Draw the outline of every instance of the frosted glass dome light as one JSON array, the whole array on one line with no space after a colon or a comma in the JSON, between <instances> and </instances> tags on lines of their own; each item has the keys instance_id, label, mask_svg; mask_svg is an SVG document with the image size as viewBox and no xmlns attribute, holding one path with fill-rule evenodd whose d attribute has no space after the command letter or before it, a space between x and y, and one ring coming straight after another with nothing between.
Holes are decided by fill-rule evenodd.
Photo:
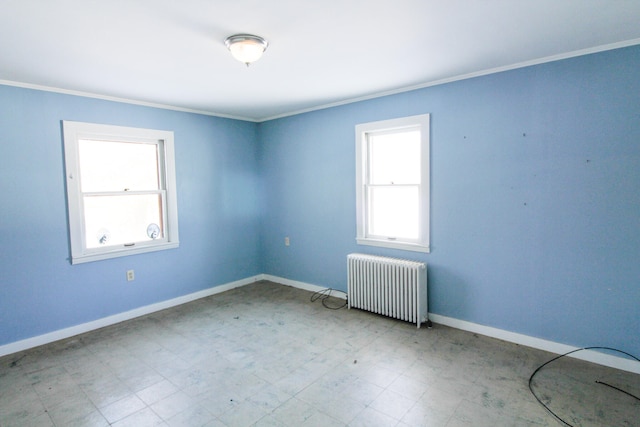
<instances>
[{"instance_id":1,"label":"frosted glass dome light","mask_svg":"<svg viewBox=\"0 0 640 427\"><path fill-rule=\"evenodd\" d=\"M237 34L229 37L225 40L225 44L230 51L233 57L239 61L245 63L248 67L249 64L258 60L262 55L268 46L268 42L263 38L258 36L247 34Z\"/></svg>"}]
</instances>

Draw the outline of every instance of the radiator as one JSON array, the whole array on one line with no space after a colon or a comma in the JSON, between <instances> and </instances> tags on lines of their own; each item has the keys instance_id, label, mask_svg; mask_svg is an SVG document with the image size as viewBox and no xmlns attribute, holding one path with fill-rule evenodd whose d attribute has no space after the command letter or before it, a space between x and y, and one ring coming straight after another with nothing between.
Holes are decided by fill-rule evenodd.
<instances>
[{"instance_id":1,"label":"radiator","mask_svg":"<svg viewBox=\"0 0 640 427\"><path fill-rule=\"evenodd\" d=\"M423 321L430 325L428 320L427 295L427 279L425 263L393 258L354 253L347 256L348 272L348 308L356 308L417 324L418 329Z\"/></svg>"}]
</instances>

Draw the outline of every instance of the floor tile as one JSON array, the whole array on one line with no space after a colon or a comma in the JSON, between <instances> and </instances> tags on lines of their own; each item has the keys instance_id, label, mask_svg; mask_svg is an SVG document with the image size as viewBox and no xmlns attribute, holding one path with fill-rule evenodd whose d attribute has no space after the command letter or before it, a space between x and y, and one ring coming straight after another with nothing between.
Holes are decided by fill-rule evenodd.
<instances>
[{"instance_id":1,"label":"floor tile","mask_svg":"<svg viewBox=\"0 0 640 427\"><path fill-rule=\"evenodd\" d=\"M416 404L416 400L404 396L394 391L387 389L380 394L371 404L370 407L388 415L399 421L403 418L408 411Z\"/></svg>"},{"instance_id":2,"label":"floor tile","mask_svg":"<svg viewBox=\"0 0 640 427\"><path fill-rule=\"evenodd\" d=\"M86 379L80 382L79 385L82 390L97 407L102 407L119 400L130 395L132 392L127 386L114 375L108 374L104 374L95 379Z\"/></svg>"},{"instance_id":3,"label":"floor tile","mask_svg":"<svg viewBox=\"0 0 640 427\"><path fill-rule=\"evenodd\" d=\"M158 401L150 406L153 411L164 420L168 420L177 414L197 404L198 402L183 392L179 391Z\"/></svg>"},{"instance_id":4,"label":"floor tile","mask_svg":"<svg viewBox=\"0 0 640 427\"><path fill-rule=\"evenodd\" d=\"M279 420L272 415L268 414L270 415L266 415L255 423L253 427L289 427L285 423Z\"/></svg>"},{"instance_id":5,"label":"floor tile","mask_svg":"<svg viewBox=\"0 0 640 427\"><path fill-rule=\"evenodd\" d=\"M107 427L111 425L104 417L99 411L95 410L87 414L73 419L66 422L65 427Z\"/></svg>"},{"instance_id":6,"label":"floor tile","mask_svg":"<svg viewBox=\"0 0 640 427\"><path fill-rule=\"evenodd\" d=\"M399 422L396 419L374 409L369 407L359 413L357 417L349 423L349 427L360 427L383 426L394 426Z\"/></svg>"},{"instance_id":7,"label":"floor tile","mask_svg":"<svg viewBox=\"0 0 640 427\"><path fill-rule=\"evenodd\" d=\"M172 427L195 427L204 426L218 420L213 414L200 405L196 405L189 407L183 411L178 413L167 420L167 424Z\"/></svg>"},{"instance_id":8,"label":"floor tile","mask_svg":"<svg viewBox=\"0 0 640 427\"><path fill-rule=\"evenodd\" d=\"M341 395L360 402L368 406L385 390L384 388L361 379L358 378L345 387L340 394Z\"/></svg>"},{"instance_id":9,"label":"floor tile","mask_svg":"<svg viewBox=\"0 0 640 427\"><path fill-rule=\"evenodd\" d=\"M163 380L156 383L144 389L137 392L136 395L144 402L148 405L155 403L164 398L172 394L176 393L179 389L174 384L164 378Z\"/></svg>"},{"instance_id":10,"label":"floor tile","mask_svg":"<svg viewBox=\"0 0 640 427\"><path fill-rule=\"evenodd\" d=\"M50 417L57 426L65 426L76 423L79 420L97 410L94 404L83 394L76 394L69 397L56 406L48 410Z\"/></svg>"},{"instance_id":11,"label":"floor tile","mask_svg":"<svg viewBox=\"0 0 640 427\"><path fill-rule=\"evenodd\" d=\"M462 400L460 396L437 390L436 388L429 388L401 419L406 426L417 427L444 426L453 415Z\"/></svg>"},{"instance_id":12,"label":"floor tile","mask_svg":"<svg viewBox=\"0 0 640 427\"><path fill-rule=\"evenodd\" d=\"M100 408L100 411L107 420L111 423L118 421L146 407L145 403L134 394L132 394L122 399Z\"/></svg>"},{"instance_id":13,"label":"floor tile","mask_svg":"<svg viewBox=\"0 0 640 427\"><path fill-rule=\"evenodd\" d=\"M275 386L271 384L267 384L267 385L252 395L246 398L246 400L261 408L266 413L270 413L281 405L292 398L291 395L279 389Z\"/></svg>"},{"instance_id":14,"label":"floor tile","mask_svg":"<svg viewBox=\"0 0 640 427\"><path fill-rule=\"evenodd\" d=\"M395 392L413 400L418 400L425 393L428 388L427 384L417 379L408 376L404 374L395 379L388 387L387 389Z\"/></svg>"},{"instance_id":15,"label":"floor tile","mask_svg":"<svg viewBox=\"0 0 640 427\"><path fill-rule=\"evenodd\" d=\"M130 415L123 419L112 424L111 423L112 427L147 427L166 426L167 424L156 414L148 407L141 410Z\"/></svg>"},{"instance_id":16,"label":"floor tile","mask_svg":"<svg viewBox=\"0 0 640 427\"><path fill-rule=\"evenodd\" d=\"M274 410L272 414L275 418L288 425L292 426L301 425L318 411L313 406L301 400L294 397L289 400Z\"/></svg>"},{"instance_id":17,"label":"floor tile","mask_svg":"<svg viewBox=\"0 0 640 427\"><path fill-rule=\"evenodd\" d=\"M554 426L559 424L534 398L527 386L530 373L554 356L545 352L438 325L428 329L358 310L327 310L318 302L310 302L310 292L267 282L259 282L65 340L0 358L0 427L25 426L166 426L201 425L211 427L264 426L387 426L408 427L508 425ZM640 396L640 375L624 372L565 357L539 371L532 384L545 403L576 426L636 425L640 403L624 394L594 381L602 381Z\"/></svg>"},{"instance_id":18,"label":"floor tile","mask_svg":"<svg viewBox=\"0 0 640 427\"><path fill-rule=\"evenodd\" d=\"M337 420L330 416L321 412L316 412L301 425L304 427L342 427L346 426L346 424Z\"/></svg>"},{"instance_id":19,"label":"floor tile","mask_svg":"<svg viewBox=\"0 0 640 427\"><path fill-rule=\"evenodd\" d=\"M218 417L220 421L229 426L240 427L247 427L251 426L267 415L260 406L248 401L244 401L239 403L239 404L234 410L228 411Z\"/></svg>"},{"instance_id":20,"label":"floor tile","mask_svg":"<svg viewBox=\"0 0 640 427\"><path fill-rule=\"evenodd\" d=\"M468 426L479 427L489 427L513 425L514 426L537 426L540 425L523 419L517 414L507 414L499 411L495 411L482 405L467 400L463 400L449 421L446 425L448 427L464 427Z\"/></svg>"}]
</instances>

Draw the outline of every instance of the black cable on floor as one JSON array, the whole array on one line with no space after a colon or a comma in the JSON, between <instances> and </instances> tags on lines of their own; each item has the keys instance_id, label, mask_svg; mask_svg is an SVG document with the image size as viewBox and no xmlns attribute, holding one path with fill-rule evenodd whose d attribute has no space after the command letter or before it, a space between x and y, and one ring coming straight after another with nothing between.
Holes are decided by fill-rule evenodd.
<instances>
[{"instance_id":1,"label":"black cable on floor","mask_svg":"<svg viewBox=\"0 0 640 427\"><path fill-rule=\"evenodd\" d=\"M610 384L600 381L595 381L596 383L604 385L623 393L635 399L640 401L640 398L628 392Z\"/></svg>"},{"instance_id":2,"label":"black cable on floor","mask_svg":"<svg viewBox=\"0 0 640 427\"><path fill-rule=\"evenodd\" d=\"M346 294L345 292L336 290L331 288L327 288L320 291L313 293L310 299L312 303L320 299L323 306L328 309L334 310L338 310L346 307L348 303L347 299L342 305L335 307L328 305L327 301L333 291L340 292Z\"/></svg>"},{"instance_id":3,"label":"black cable on floor","mask_svg":"<svg viewBox=\"0 0 640 427\"><path fill-rule=\"evenodd\" d=\"M590 347L586 347L573 350L558 356L546 362L538 367L530 376L528 385L531 392L538 402L552 415L563 424L570 427L575 427L568 423L551 410L536 394L533 389L532 384L533 379L540 370L549 364L557 360L574 353L585 350L605 350L617 352L625 355L639 362L640 362L640 359L629 353L614 348L597 346ZM632 394L618 388L596 380L596 383L603 384L626 394L640 401L640 398Z\"/></svg>"}]
</instances>

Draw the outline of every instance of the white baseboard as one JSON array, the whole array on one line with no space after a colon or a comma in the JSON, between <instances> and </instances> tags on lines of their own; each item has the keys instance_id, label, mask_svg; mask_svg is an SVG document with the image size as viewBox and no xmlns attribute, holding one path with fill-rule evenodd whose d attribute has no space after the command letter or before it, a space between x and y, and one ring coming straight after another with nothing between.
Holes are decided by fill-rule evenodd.
<instances>
[{"instance_id":1,"label":"white baseboard","mask_svg":"<svg viewBox=\"0 0 640 427\"><path fill-rule=\"evenodd\" d=\"M481 325L445 316L430 313L429 318L435 323L487 336L557 354L563 354L580 349L579 348L568 345L495 328ZM567 356L574 358L622 370L640 374L640 363L634 360L603 353L595 350L583 350Z\"/></svg>"},{"instance_id":2,"label":"white baseboard","mask_svg":"<svg viewBox=\"0 0 640 427\"><path fill-rule=\"evenodd\" d=\"M169 308L259 281L265 280L313 292L318 292L328 288L324 286L320 286L266 274L260 274L254 276L207 289L165 301L149 305L75 326L0 346L0 357L60 340ZM563 354L579 349L572 346L491 327L436 314L429 313L429 319L435 323L530 347L557 354ZM626 371L640 374L640 362L591 350L586 350L574 353L568 356L575 358ZM339 291L331 295L344 300L348 296L344 293Z\"/></svg>"},{"instance_id":3,"label":"white baseboard","mask_svg":"<svg viewBox=\"0 0 640 427\"><path fill-rule=\"evenodd\" d=\"M301 289L313 292L321 292L329 288L326 286L321 286L293 280L288 279L276 276L269 275L263 274L261 276L261 280L266 280L277 283ZM346 300L347 294L342 291L334 290L337 292L331 294L332 297L334 297Z\"/></svg>"},{"instance_id":4,"label":"white baseboard","mask_svg":"<svg viewBox=\"0 0 640 427\"><path fill-rule=\"evenodd\" d=\"M261 280L262 274L221 285L172 299L137 308L132 310L63 329L0 346L0 357L50 343L94 330L98 329L159 311L239 287Z\"/></svg>"},{"instance_id":5,"label":"white baseboard","mask_svg":"<svg viewBox=\"0 0 640 427\"><path fill-rule=\"evenodd\" d=\"M560 355L580 348L555 342L478 324L432 313L429 313L429 319L435 323L475 333L513 343L530 347ZM592 350L583 350L567 356L574 358L626 371L640 374L640 362ZM309 291L316 292L326 289L326 286L320 286L269 275L261 275L261 280L268 280L277 283L302 289ZM335 295L336 297L346 299L347 295L341 292Z\"/></svg>"}]
</instances>

